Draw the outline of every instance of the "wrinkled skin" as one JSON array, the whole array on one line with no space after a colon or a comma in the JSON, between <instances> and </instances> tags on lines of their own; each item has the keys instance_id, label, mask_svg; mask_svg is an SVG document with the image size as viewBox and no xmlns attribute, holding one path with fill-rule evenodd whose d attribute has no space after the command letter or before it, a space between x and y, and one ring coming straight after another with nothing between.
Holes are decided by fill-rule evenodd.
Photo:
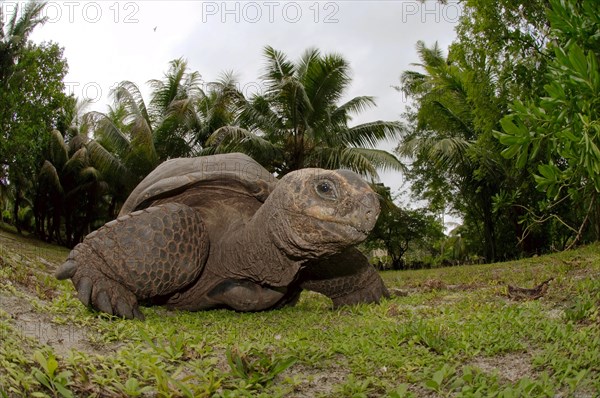
<instances>
[{"instance_id":1,"label":"wrinkled skin","mask_svg":"<svg viewBox=\"0 0 600 398\"><path fill-rule=\"evenodd\" d=\"M143 318L138 303L159 304L172 308L195 311L216 308L229 308L240 311L260 311L295 303L302 289L317 291L331 298L335 306L377 301L388 294L380 277L364 256L352 247L362 241L373 227L380 211L376 195L362 179L352 172L340 170L305 169L290 173L278 181L270 181L265 170L243 155L235 154L193 159L178 159L158 168L139 185L125 204L120 217L91 234L75 247L57 273L59 279L71 278L83 303L101 311L127 318ZM254 167L259 178L232 172L235 162L244 162L244 170ZM217 174L209 161L224 161ZM193 171L212 166L210 171L200 175Z\"/></svg>"}]
</instances>

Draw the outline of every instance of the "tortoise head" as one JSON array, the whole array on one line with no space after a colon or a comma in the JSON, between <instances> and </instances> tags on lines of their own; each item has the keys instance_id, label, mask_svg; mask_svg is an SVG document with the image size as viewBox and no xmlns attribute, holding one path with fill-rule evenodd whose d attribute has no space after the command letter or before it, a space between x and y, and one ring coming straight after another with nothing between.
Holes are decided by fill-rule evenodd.
<instances>
[{"instance_id":1,"label":"tortoise head","mask_svg":"<svg viewBox=\"0 0 600 398\"><path fill-rule=\"evenodd\" d=\"M279 247L290 255L301 257L312 258L335 253L363 241L374 226L380 211L378 197L363 179L353 172L344 170L303 169L285 175L278 183L261 210L269 210L272 234Z\"/></svg>"}]
</instances>

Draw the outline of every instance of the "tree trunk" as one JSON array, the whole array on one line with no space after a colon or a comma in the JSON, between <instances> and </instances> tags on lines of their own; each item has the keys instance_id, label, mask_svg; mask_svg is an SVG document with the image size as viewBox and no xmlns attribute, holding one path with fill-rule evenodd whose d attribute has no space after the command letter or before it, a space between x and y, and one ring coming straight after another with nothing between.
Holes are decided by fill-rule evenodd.
<instances>
[{"instance_id":1,"label":"tree trunk","mask_svg":"<svg viewBox=\"0 0 600 398\"><path fill-rule=\"evenodd\" d=\"M403 262L401 257L399 258L392 256L392 269L395 270L400 270L404 269L404 262Z\"/></svg>"},{"instance_id":2,"label":"tree trunk","mask_svg":"<svg viewBox=\"0 0 600 398\"><path fill-rule=\"evenodd\" d=\"M15 197L13 205L13 212L14 224L17 230L17 233L20 234L22 233L19 221L18 212L19 214L19 208L21 200L20 186L19 186L18 182L15 182Z\"/></svg>"}]
</instances>

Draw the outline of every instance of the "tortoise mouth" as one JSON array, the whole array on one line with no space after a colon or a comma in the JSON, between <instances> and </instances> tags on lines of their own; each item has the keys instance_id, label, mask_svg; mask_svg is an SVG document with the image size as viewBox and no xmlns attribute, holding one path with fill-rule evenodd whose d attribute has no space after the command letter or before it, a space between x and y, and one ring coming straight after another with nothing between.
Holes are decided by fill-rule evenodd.
<instances>
[{"instance_id":1,"label":"tortoise mouth","mask_svg":"<svg viewBox=\"0 0 600 398\"><path fill-rule=\"evenodd\" d=\"M366 240L371 230L369 227L369 229L360 227L357 227L353 225L348 225L348 228L352 230L352 235L357 236L354 240L355 244L361 243L362 242Z\"/></svg>"},{"instance_id":2,"label":"tortoise mouth","mask_svg":"<svg viewBox=\"0 0 600 398\"><path fill-rule=\"evenodd\" d=\"M339 225L345 226L352 231L357 233L365 237L370 233L371 228L367 228L362 226L358 226L352 223L346 222L337 222L338 226Z\"/></svg>"},{"instance_id":3,"label":"tortoise mouth","mask_svg":"<svg viewBox=\"0 0 600 398\"><path fill-rule=\"evenodd\" d=\"M323 229L329 231L331 235L341 239L339 240L354 244L364 241L374 226L367 222L359 223L352 221L354 220L341 219L330 216L318 216L307 214L302 214L305 216L315 220L322 225Z\"/></svg>"},{"instance_id":4,"label":"tortoise mouth","mask_svg":"<svg viewBox=\"0 0 600 398\"><path fill-rule=\"evenodd\" d=\"M332 214L323 213L319 211L315 211L310 209L302 214L305 216L311 218L318 222L337 226L346 231L357 233L366 238L366 237L374 227L379 211L372 209L367 210L363 209L345 214L346 215L341 215L336 212Z\"/></svg>"}]
</instances>

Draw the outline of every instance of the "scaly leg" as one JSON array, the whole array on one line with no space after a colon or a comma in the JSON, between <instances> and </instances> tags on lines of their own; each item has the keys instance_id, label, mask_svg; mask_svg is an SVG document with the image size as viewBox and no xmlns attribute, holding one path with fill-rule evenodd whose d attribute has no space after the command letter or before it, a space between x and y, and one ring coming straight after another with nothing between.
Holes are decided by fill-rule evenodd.
<instances>
[{"instance_id":1,"label":"scaly leg","mask_svg":"<svg viewBox=\"0 0 600 398\"><path fill-rule=\"evenodd\" d=\"M87 236L84 241L75 247L64 264L57 270L56 277L60 279L71 278L78 292L78 297L83 303L101 311L127 318L142 318L138 305L138 300L144 301L166 296L181 290L195 281L202 271L209 251L209 240L199 213L191 207L175 203L168 203L139 211L120 217Z\"/></svg>"}]
</instances>

